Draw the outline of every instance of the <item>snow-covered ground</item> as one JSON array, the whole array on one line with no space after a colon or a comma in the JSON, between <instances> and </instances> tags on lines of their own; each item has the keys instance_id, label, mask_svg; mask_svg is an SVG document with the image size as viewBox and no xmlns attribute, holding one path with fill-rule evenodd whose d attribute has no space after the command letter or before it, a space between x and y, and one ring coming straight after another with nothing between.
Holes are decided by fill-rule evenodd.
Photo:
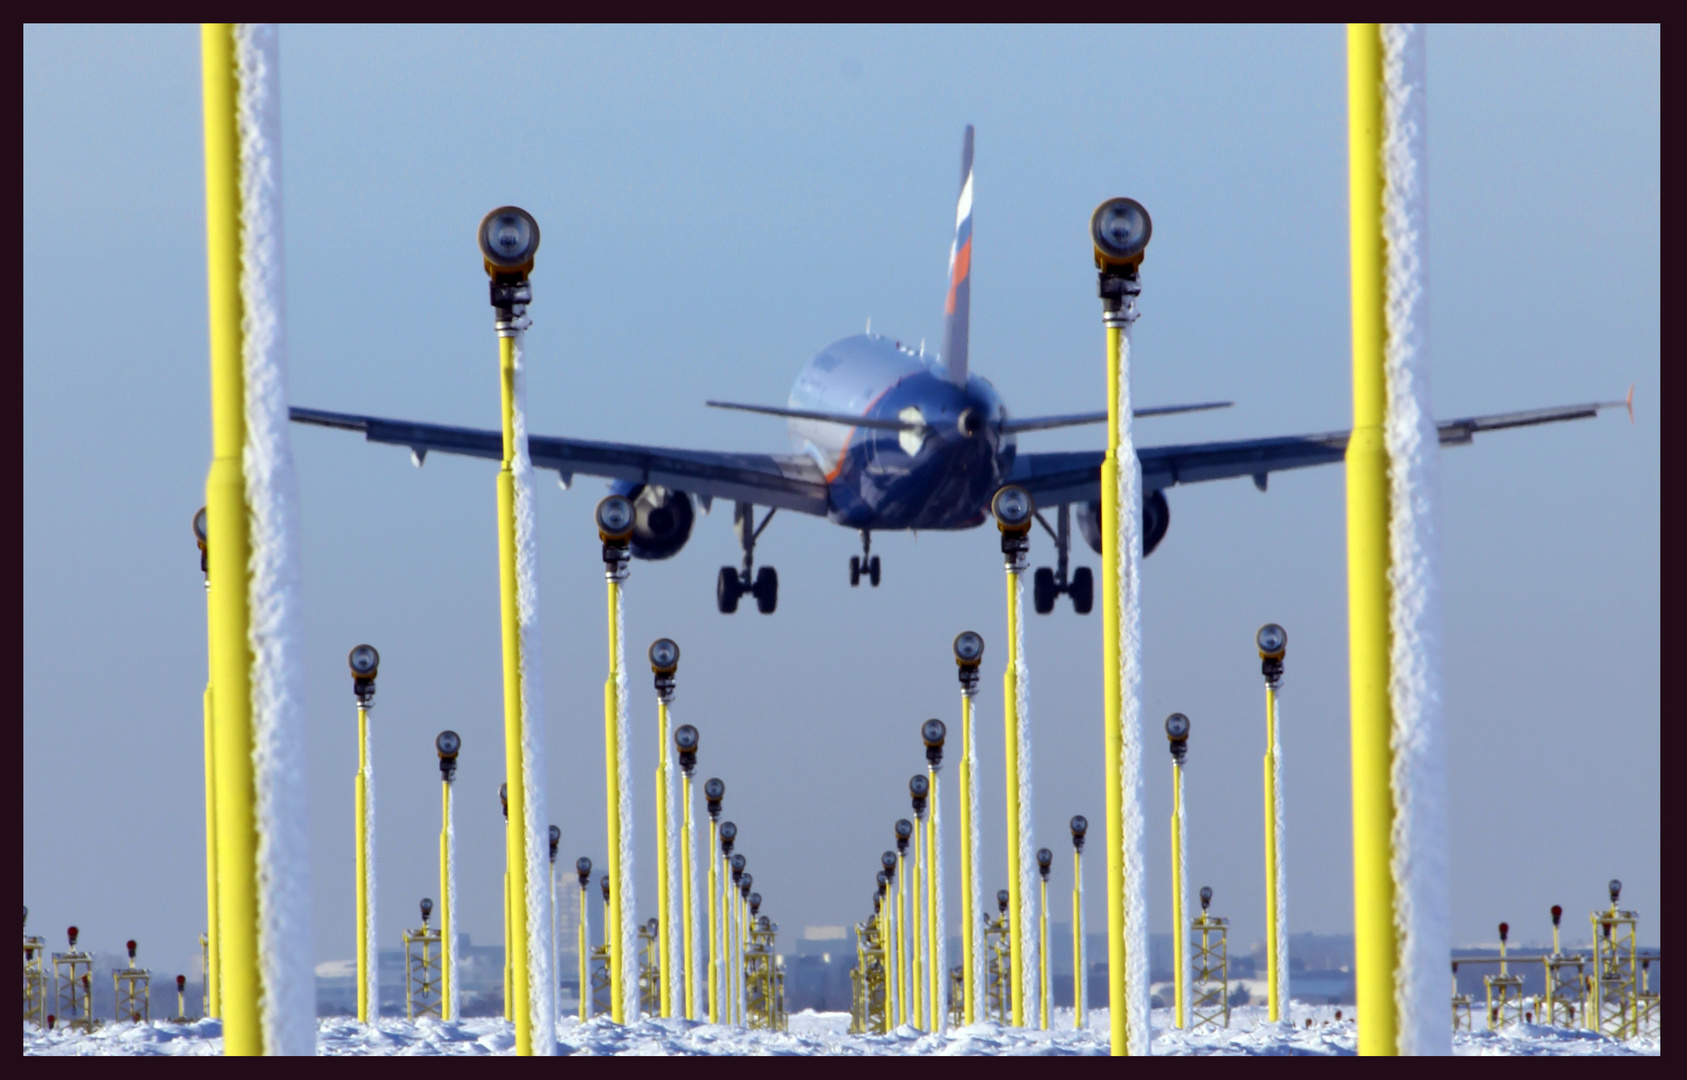
<instances>
[{"instance_id":1,"label":"snow-covered ground","mask_svg":"<svg viewBox=\"0 0 1687 1080\"><path fill-rule=\"evenodd\" d=\"M685 1021L647 1019L625 1028L601 1018L582 1024L570 1017L558 1025L558 1053L594 1055L1040 1055L1105 1054L1107 1050L1107 1010L1093 1010L1091 1029L1071 1031L1071 1010L1054 1010L1055 1030L1045 1032L981 1023L935 1037L904 1028L891 1035L850 1036L847 1014L805 1012L791 1016L789 1032L774 1034ZM1229 1030L1188 1033L1173 1030L1169 1010L1153 1010L1154 1054L1270 1055L1353 1055L1356 1039L1352 1006L1342 1008L1343 1020L1335 1019L1336 1006L1295 1006L1291 1023L1267 1024L1259 1007L1235 1009ZM330 1055L459 1054L510 1054L514 1047L513 1025L501 1019L471 1019L447 1023L385 1019L370 1027L342 1017L319 1021L318 1053ZM24 1054L93 1055L208 1055L222 1052L220 1024L214 1020L181 1024L108 1024L89 1035L24 1027ZM1501 1032L1460 1032L1454 1036L1454 1053L1465 1055L1660 1055L1660 1037L1620 1042L1585 1032L1518 1024Z\"/></svg>"}]
</instances>

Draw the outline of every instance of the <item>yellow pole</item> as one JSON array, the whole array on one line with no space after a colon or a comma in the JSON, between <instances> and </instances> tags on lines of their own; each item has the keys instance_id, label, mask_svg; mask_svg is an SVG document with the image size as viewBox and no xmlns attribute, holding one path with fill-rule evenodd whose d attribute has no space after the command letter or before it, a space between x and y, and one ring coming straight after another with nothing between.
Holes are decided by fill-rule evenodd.
<instances>
[{"instance_id":1,"label":"yellow pole","mask_svg":"<svg viewBox=\"0 0 1687 1080\"><path fill-rule=\"evenodd\" d=\"M886 937L883 943L885 962L887 995L885 1013L885 1027L887 1034L899 1024L902 1000L905 990L900 981L899 942L901 934L900 919L901 883L899 879L893 881L885 896L884 907L887 913L885 920Z\"/></svg>"},{"instance_id":2,"label":"yellow pole","mask_svg":"<svg viewBox=\"0 0 1687 1080\"><path fill-rule=\"evenodd\" d=\"M973 966L973 913L972 904L971 798L973 779L970 766L972 715L971 694L962 693L962 745L958 773L958 799L961 883L961 945L963 965L963 1024L970 1025L976 1022L976 989Z\"/></svg>"},{"instance_id":3,"label":"yellow pole","mask_svg":"<svg viewBox=\"0 0 1687 1080\"><path fill-rule=\"evenodd\" d=\"M911 976L912 1022L916 1028L925 1028L924 991L924 979L922 923L922 883L921 865L923 818L917 815L912 838L913 842L912 874L910 904L912 912Z\"/></svg>"},{"instance_id":4,"label":"yellow pole","mask_svg":"<svg viewBox=\"0 0 1687 1080\"><path fill-rule=\"evenodd\" d=\"M1005 755L1009 906L1014 917L1010 925L1010 944L1012 1026L1024 1027L1024 984L1019 922L1021 899L1020 820L1018 744L1020 720L1017 709L1017 682L1019 602L1019 573L1011 568L1007 569L1007 665L1004 673ZM1104 496L1107 485L1103 480Z\"/></svg>"},{"instance_id":5,"label":"yellow pole","mask_svg":"<svg viewBox=\"0 0 1687 1080\"><path fill-rule=\"evenodd\" d=\"M887 888L881 894L882 900L878 917L879 921L880 946L883 962L885 994L883 1012L883 1030L888 1035L893 1028L893 1011L894 985L890 968L892 953L891 947L892 921L890 902L892 890Z\"/></svg>"},{"instance_id":6,"label":"yellow pole","mask_svg":"<svg viewBox=\"0 0 1687 1080\"><path fill-rule=\"evenodd\" d=\"M907 939L909 929L907 920L908 874L908 861L899 850L898 855L898 894L896 900L897 915L896 942L898 1024L909 1024L912 1013L909 999L909 985Z\"/></svg>"},{"instance_id":7,"label":"yellow pole","mask_svg":"<svg viewBox=\"0 0 1687 1080\"><path fill-rule=\"evenodd\" d=\"M440 836L440 880L439 887L441 916L442 952L441 959L443 995L441 1013L443 1020L456 1019L451 1013L451 991L454 979L452 937L454 925L449 884L450 878L450 851L451 785L449 781L442 781L442 828Z\"/></svg>"},{"instance_id":8,"label":"yellow pole","mask_svg":"<svg viewBox=\"0 0 1687 1080\"><path fill-rule=\"evenodd\" d=\"M222 688L212 699L215 718L214 745L225 750L215 756L219 968L225 1055L248 1056L264 1053L260 1006L263 991L259 969L256 800L251 749L249 612L247 587L250 544L243 466L245 436L238 133L236 113L238 92L232 24L204 24L201 35L204 120L213 460L206 483L208 579L221 584L210 592L208 615L212 686Z\"/></svg>"},{"instance_id":9,"label":"yellow pole","mask_svg":"<svg viewBox=\"0 0 1687 1080\"><path fill-rule=\"evenodd\" d=\"M589 968L590 954L589 938L587 931L587 884L582 882L579 891L579 915L577 933L577 953L579 1013L579 1019L583 1022L590 1018L591 999L590 972Z\"/></svg>"},{"instance_id":10,"label":"yellow pole","mask_svg":"<svg viewBox=\"0 0 1687 1080\"><path fill-rule=\"evenodd\" d=\"M708 903L709 939L708 964L709 970L708 1021L713 1024L720 1023L720 1002L719 971L721 967L720 958L720 938L717 913L718 903L717 867L719 859L717 834L718 822L711 816L709 835L708 886L707 899Z\"/></svg>"},{"instance_id":11,"label":"yellow pole","mask_svg":"<svg viewBox=\"0 0 1687 1080\"><path fill-rule=\"evenodd\" d=\"M692 837L693 820L691 776L685 773L682 777L683 815L682 871L684 924L683 948L684 952L684 973L686 998L684 1014L687 1019L697 1020L694 948L694 895Z\"/></svg>"},{"instance_id":12,"label":"yellow pole","mask_svg":"<svg viewBox=\"0 0 1687 1080\"><path fill-rule=\"evenodd\" d=\"M368 876L366 776L368 766L367 741L367 709L361 702L358 707L358 771L354 782L355 804L355 879L357 970L358 974L357 997L358 1020L368 1023L371 1004L368 999Z\"/></svg>"},{"instance_id":13,"label":"yellow pole","mask_svg":"<svg viewBox=\"0 0 1687 1080\"><path fill-rule=\"evenodd\" d=\"M608 618L609 674L604 687L608 853L609 874L611 882L610 909L606 916L606 941L610 942L610 980L611 1014L615 1023L626 1023L624 995L622 991L625 966L622 912L621 842L618 710L618 687L620 672L620 659L616 632L620 603L619 584L613 576L607 576Z\"/></svg>"},{"instance_id":14,"label":"yellow pole","mask_svg":"<svg viewBox=\"0 0 1687 1080\"><path fill-rule=\"evenodd\" d=\"M1081 890L1082 870L1081 851L1074 850L1074 883L1072 895L1072 949L1074 973L1073 980L1074 1030L1083 1030L1085 1017L1084 998L1086 989L1085 982L1086 973L1083 969Z\"/></svg>"},{"instance_id":15,"label":"yellow pole","mask_svg":"<svg viewBox=\"0 0 1687 1080\"><path fill-rule=\"evenodd\" d=\"M1046 876L1040 882L1039 932L1040 956L1039 988L1040 992L1040 1028L1045 1031L1050 1029L1050 975L1048 945L1047 883Z\"/></svg>"},{"instance_id":16,"label":"yellow pole","mask_svg":"<svg viewBox=\"0 0 1687 1080\"><path fill-rule=\"evenodd\" d=\"M1187 928L1183 906L1182 842L1183 838L1181 825L1182 783L1181 766L1173 760L1173 812L1171 820L1171 845L1174 993L1176 998L1175 1015L1177 1029L1186 1028L1185 1001L1185 987L1188 951L1186 938ZM1272 946L1268 945L1268 952L1273 957ZM1268 838L1274 834L1268 831Z\"/></svg>"},{"instance_id":17,"label":"yellow pole","mask_svg":"<svg viewBox=\"0 0 1687 1080\"><path fill-rule=\"evenodd\" d=\"M1391 858L1392 827L1389 584L1389 479L1383 428L1386 395L1384 368L1384 243L1382 233L1382 45L1378 26L1358 23L1348 28L1350 215L1354 418L1346 453L1350 650L1351 766L1354 860L1356 993L1359 1024L1358 1052L1365 1055L1397 1054L1397 1021L1394 988L1398 957Z\"/></svg>"},{"instance_id":18,"label":"yellow pole","mask_svg":"<svg viewBox=\"0 0 1687 1080\"><path fill-rule=\"evenodd\" d=\"M930 790L928 816L926 820L926 848L927 872L924 876L926 897L926 942L929 991L930 1029L935 1032L942 1029L943 997L941 992L944 976L939 958L938 941L943 928L937 925L937 894L941 884L938 878L937 857L937 773L935 769L928 769Z\"/></svg>"},{"instance_id":19,"label":"yellow pole","mask_svg":"<svg viewBox=\"0 0 1687 1080\"><path fill-rule=\"evenodd\" d=\"M1274 1023L1281 1019L1281 973L1278 963L1278 942L1276 821L1275 740L1274 692L1268 683L1266 688L1267 746L1264 759L1265 841L1266 941L1268 987L1268 1019Z\"/></svg>"},{"instance_id":20,"label":"yellow pole","mask_svg":"<svg viewBox=\"0 0 1687 1080\"><path fill-rule=\"evenodd\" d=\"M671 900L669 895L667 793L668 747L668 710L666 702L658 701L659 740L658 745L659 762L655 776L656 798L656 853L658 920L657 935L653 943L656 949L660 974L658 999L655 1003L655 1011L664 1018L672 1017L674 982L666 968L671 964L671 929L670 920Z\"/></svg>"},{"instance_id":21,"label":"yellow pole","mask_svg":"<svg viewBox=\"0 0 1687 1080\"><path fill-rule=\"evenodd\" d=\"M515 1026L517 1056L532 1055L529 973L524 949L529 937L527 898L527 844L523 731L522 649L518 592L515 485L513 467L516 450L514 424L515 326L502 319L498 324L503 446L502 462L496 481L498 510L500 591L504 694L506 781L508 788L508 815L506 825L509 935L512 947L519 946L524 962L514 963L510 951L505 954L510 967L510 1006Z\"/></svg>"},{"instance_id":22,"label":"yellow pole","mask_svg":"<svg viewBox=\"0 0 1687 1080\"><path fill-rule=\"evenodd\" d=\"M207 942L206 949L206 986L208 1016L220 1017L220 937L217 915L218 890L215 779L215 722L212 689L208 682L204 696L204 722L206 825Z\"/></svg>"},{"instance_id":23,"label":"yellow pole","mask_svg":"<svg viewBox=\"0 0 1687 1080\"><path fill-rule=\"evenodd\" d=\"M1101 470L1104 681L1104 750L1106 837L1106 867L1105 884L1108 926L1108 970L1111 1053L1116 1057L1130 1053L1128 1034L1123 861L1123 811L1120 769L1122 760L1122 727L1119 569L1121 508L1118 498L1122 419L1118 407L1121 378L1123 321L1109 318L1106 327L1108 410L1108 446Z\"/></svg>"}]
</instances>

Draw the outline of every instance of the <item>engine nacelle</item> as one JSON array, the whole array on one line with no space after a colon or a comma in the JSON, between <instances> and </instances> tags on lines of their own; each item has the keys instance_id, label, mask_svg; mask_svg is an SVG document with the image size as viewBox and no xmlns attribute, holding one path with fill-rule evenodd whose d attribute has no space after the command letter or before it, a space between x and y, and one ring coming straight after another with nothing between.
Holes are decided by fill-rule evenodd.
<instances>
[{"instance_id":1,"label":"engine nacelle","mask_svg":"<svg viewBox=\"0 0 1687 1080\"><path fill-rule=\"evenodd\" d=\"M1169 526L1169 505L1162 491L1157 489L1144 498L1143 511L1143 548L1145 556L1151 554L1163 538ZM1077 524L1086 542L1097 554L1101 553L1102 540L1101 531L1101 508L1099 502L1078 504L1076 512Z\"/></svg>"},{"instance_id":2,"label":"engine nacelle","mask_svg":"<svg viewBox=\"0 0 1687 1080\"><path fill-rule=\"evenodd\" d=\"M682 491L627 481L615 481L610 484L611 492L627 497L633 504L635 512L634 528L629 545L632 556L645 560L662 560L677 554L688 541L694 523L695 513L690 496Z\"/></svg>"}]
</instances>

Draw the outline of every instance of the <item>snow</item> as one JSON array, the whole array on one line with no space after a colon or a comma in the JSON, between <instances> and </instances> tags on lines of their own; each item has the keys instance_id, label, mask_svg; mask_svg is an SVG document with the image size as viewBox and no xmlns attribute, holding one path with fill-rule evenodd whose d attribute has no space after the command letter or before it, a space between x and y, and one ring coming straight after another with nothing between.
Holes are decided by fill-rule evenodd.
<instances>
[{"instance_id":1,"label":"snow","mask_svg":"<svg viewBox=\"0 0 1687 1080\"><path fill-rule=\"evenodd\" d=\"M1445 961L1450 944L1446 802L1447 758L1442 700L1438 538L1436 520L1439 445L1432 410L1428 340L1427 239L1427 126L1425 31L1420 24L1385 24L1381 30L1384 75L1383 224L1387 255L1386 350L1387 399L1384 434L1389 459L1390 503L1392 782L1395 802L1392 871L1396 888L1395 919L1401 938L1395 993L1399 1008L1399 1046L1404 1053L1445 1054Z\"/></svg>"},{"instance_id":2,"label":"snow","mask_svg":"<svg viewBox=\"0 0 1687 1080\"><path fill-rule=\"evenodd\" d=\"M575 1055L852 1055L1103 1055L1108 1052L1109 1024L1106 1008L1091 1010L1091 1027L1074 1032L1071 1009L1053 1009L1053 1030L1009 1029L986 1021L932 1036L905 1026L888 1035L849 1035L847 1014L805 1011L791 1016L788 1033L770 1033L676 1019L647 1019L622 1028L603 1016L584 1023L568 1016L557 1022L555 1053ZM1184 1032L1173 1029L1170 1009L1152 1010L1153 1053L1176 1055L1354 1055L1357 1041L1352 1006L1310 1006L1292 1003L1288 1021L1274 1025L1265 1022L1263 1006L1233 1009L1230 1029ZM514 1025L497 1017L455 1021L383 1019L369 1026L342 1016L318 1021L317 1052L324 1055L514 1054ZM90 1034L24 1027L24 1053L67 1055L208 1055L221 1053L221 1022L210 1020L178 1024L110 1024ZM1459 1032L1452 1037L1452 1052L1461 1055L1661 1055L1661 1037L1645 1037L1622 1042L1584 1031L1519 1024L1499 1032Z\"/></svg>"}]
</instances>

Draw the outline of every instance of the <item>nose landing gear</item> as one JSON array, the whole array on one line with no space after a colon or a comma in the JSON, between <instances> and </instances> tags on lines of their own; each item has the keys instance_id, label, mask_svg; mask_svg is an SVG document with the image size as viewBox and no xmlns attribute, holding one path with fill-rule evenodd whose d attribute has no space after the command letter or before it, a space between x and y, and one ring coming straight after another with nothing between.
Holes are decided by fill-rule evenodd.
<instances>
[{"instance_id":1,"label":"nose landing gear","mask_svg":"<svg viewBox=\"0 0 1687 1080\"><path fill-rule=\"evenodd\" d=\"M777 507L769 509L759 526L755 524L753 504L737 501L734 511L734 528L743 550L742 569L721 566L717 579L717 608L723 614L734 614L741 597L747 593L755 598L758 612L771 615L777 609L778 579L775 568L764 566L757 572L753 565L753 551L757 540L777 511Z\"/></svg>"},{"instance_id":2,"label":"nose landing gear","mask_svg":"<svg viewBox=\"0 0 1687 1080\"><path fill-rule=\"evenodd\" d=\"M879 587L881 571L879 557L870 555L870 531L861 530L863 553L859 556L851 556L849 565L850 583L852 587L858 587L863 573L867 576L872 587Z\"/></svg>"},{"instance_id":3,"label":"nose landing gear","mask_svg":"<svg viewBox=\"0 0 1687 1080\"><path fill-rule=\"evenodd\" d=\"M1057 568L1038 567L1033 574L1033 606L1037 614L1051 614L1059 594L1065 594L1071 597L1074 610L1079 615L1089 614L1093 607L1094 591L1093 576L1089 567L1079 567L1068 577L1071 534L1069 504L1062 504L1058 507L1057 527L1051 529L1039 512L1037 516L1039 522L1054 538L1057 550Z\"/></svg>"}]
</instances>

